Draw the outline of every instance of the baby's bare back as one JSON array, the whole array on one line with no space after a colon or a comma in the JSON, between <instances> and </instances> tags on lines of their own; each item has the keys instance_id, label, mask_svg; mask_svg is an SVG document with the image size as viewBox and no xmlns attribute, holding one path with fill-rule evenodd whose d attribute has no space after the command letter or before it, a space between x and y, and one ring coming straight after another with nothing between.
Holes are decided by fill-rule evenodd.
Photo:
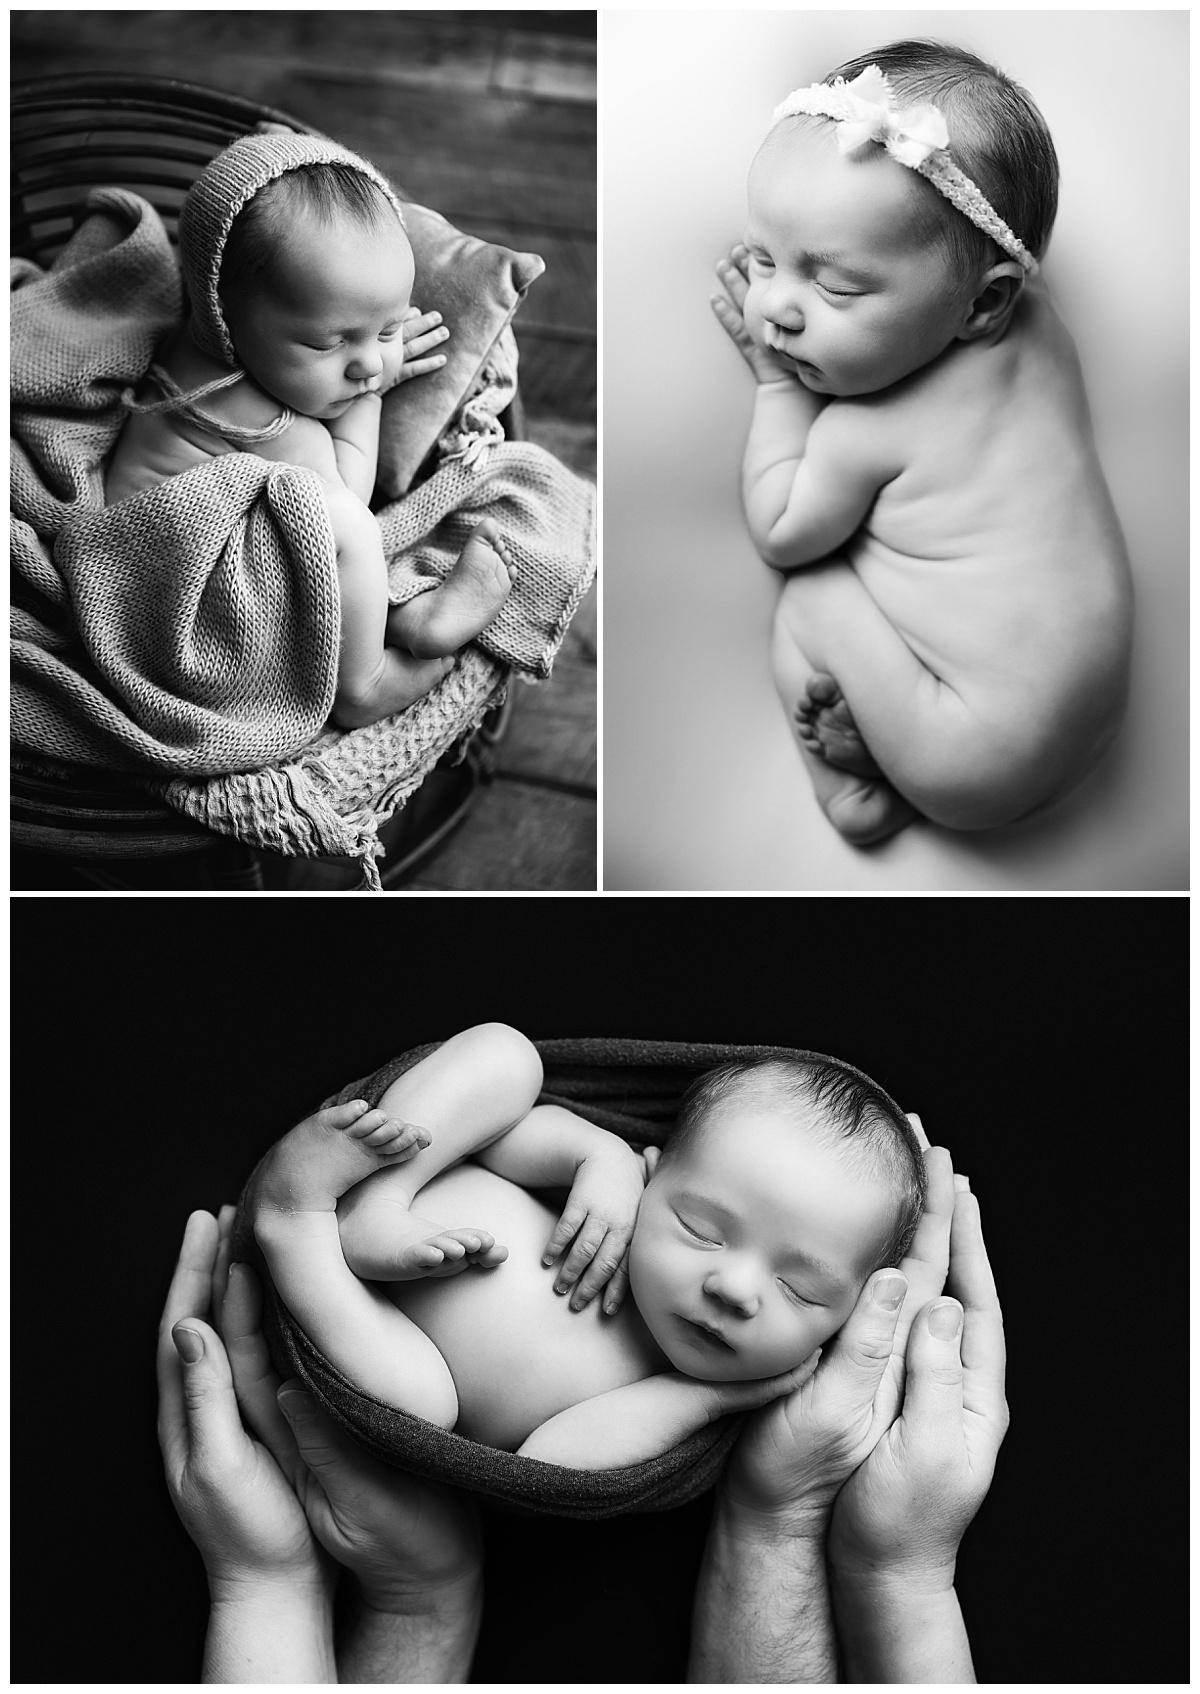
<instances>
[{"instance_id":1,"label":"baby's bare back","mask_svg":"<svg viewBox=\"0 0 1200 1694\"><path fill-rule=\"evenodd\" d=\"M1095 451L1079 364L1072 344L1041 283L1028 287L1007 336L994 347L960 343L916 377L867 403L870 426L880 430L904 468L881 491L862 530L848 544L847 553L865 587L919 658L970 703L1006 696L1020 712L1055 712L1066 696L1089 695L1097 712L1118 712L1123 695L1130 634L1131 590L1126 548Z\"/></svg>"},{"instance_id":2,"label":"baby's bare back","mask_svg":"<svg viewBox=\"0 0 1200 1694\"><path fill-rule=\"evenodd\" d=\"M630 1298L615 1316L603 1316L599 1299L580 1312L571 1312L567 1299L554 1295L555 1268L544 1268L540 1258L559 1214L534 1195L479 1166L468 1163L441 1174L420 1192L420 1211L446 1228L476 1226L489 1230L510 1252L506 1262L492 1270L472 1269L452 1278L386 1284L390 1299L434 1342L453 1375L459 1403L458 1433L496 1448L515 1451L539 1425L569 1406L666 1368Z\"/></svg>"}]
</instances>

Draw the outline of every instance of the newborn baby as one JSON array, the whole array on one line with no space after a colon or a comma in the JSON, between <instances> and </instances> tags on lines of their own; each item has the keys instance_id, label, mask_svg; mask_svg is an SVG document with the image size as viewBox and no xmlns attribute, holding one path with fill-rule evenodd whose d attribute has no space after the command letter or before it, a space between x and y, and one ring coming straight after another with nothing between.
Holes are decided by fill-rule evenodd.
<instances>
[{"instance_id":1,"label":"newborn baby","mask_svg":"<svg viewBox=\"0 0 1200 1694\"><path fill-rule=\"evenodd\" d=\"M539 1054L516 1030L492 1023L458 1034L391 1084L374 1111L360 1100L316 1114L272 1147L249 1184L245 1205L278 1293L318 1350L361 1392L491 1446L577 1469L614 1469L654 1458L724 1413L761 1405L807 1380L822 1345L840 1328L874 1269L900 1262L924 1203L924 1165L913 1131L880 1089L835 1062L775 1060L727 1066L700 1079L685 1098L667 1150L638 1156L619 1138L556 1106L533 1106L543 1083ZM533 1190L570 1188L562 1215ZM634 1302L622 1304L627 1274Z\"/></svg>"},{"instance_id":2,"label":"newborn baby","mask_svg":"<svg viewBox=\"0 0 1200 1694\"><path fill-rule=\"evenodd\" d=\"M759 381L742 476L750 532L764 560L787 575L774 627L776 686L797 731L819 802L836 829L858 846L886 839L920 814L955 830L1001 826L1054 799L1085 775L1114 738L1126 698L1132 589L1123 539L1096 455L1077 356L1038 273L1057 207L1057 160L1044 120L1024 91L967 52L927 42L902 42L843 66L839 79L796 91L781 107L750 172L747 240L718 269L726 290L713 307Z\"/></svg>"},{"instance_id":3,"label":"newborn baby","mask_svg":"<svg viewBox=\"0 0 1200 1694\"><path fill-rule=\"evenodd\" d=\"M143 392L159 391L164 399L125 399L131 413L106 470L106 503L113 504L215 457L240 450L314 470L320 478L337 554L342 632L333 718L343 729L366 725L404 709L430 691L452 666L454 653L492 621L507 597L516 571L492 520L478 524L446 580L391 610L380 529L368 506L375 484L383 394L399 382L445 362L429 349L448 332L410 306L415 264L397 199L374 167L338 146L311 138L272 134L245 138L217 158L192 189L181 216L180 243L194 315L161 349ZM268 176L225 225L214 212L231 188ZM428 353L405 368L405 336L415 354Z\"/></svg>"}]
</instances>

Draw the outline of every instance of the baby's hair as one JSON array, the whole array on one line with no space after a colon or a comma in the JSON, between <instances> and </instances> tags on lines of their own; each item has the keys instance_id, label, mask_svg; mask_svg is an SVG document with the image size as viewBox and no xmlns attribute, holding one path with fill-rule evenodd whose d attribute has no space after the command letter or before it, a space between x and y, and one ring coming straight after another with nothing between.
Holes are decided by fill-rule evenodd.
<instances>
[{"instance_id":1,"label":"baby's hair","mask_svg":"<svg viewBox=\"0 0 1200 1694\"><path fill-rule=\"evenodd\" d=\"M305 212L328 226L344 215L367 230L398 215L382 190L361 171L342 163L321 163L299 166L270 181L249 200L232 224L222 260L219 287L222 295L235 296L260 279L273 282L280 253L286 248L287 232Z\"/></svg>"},{"instance_id":2,"label":"baby's hair","mask_svg":"<svg viewBox=\"0 0 1200 1694\"><path fill-rule=\"evenodd\" d=\"M979 188L1001 218L1039 261L1048 245L1057 210L1059 167L1054 145L1044 118L1027 92L1003 72L964 49L932 40L907 40L886 45L844 63L822 80L830 84L838 75L849 81L874 64L888 77L898 107L930 102L941 111L950 134L950 157ZM996 261L999 251L989 238L930 187L929 206L957 269L964 278Z\"/></svg>"},{"instance_id":3,"label":"baby's hair","mask_svg":"<svg viewBox=\"0 0 1200 1694\"><path fill-rule=\"evenodd\" d=\"M892 1232L883 1243L872 1269L899 1264L911 1244L924 1207L927 1179L921 1147L907 1118L886 1092L863 1073L842 1061L821 1056L802 1059L765 1056L730 1063L704 1074L690 1086L681 1101L674 1129L661 1155L664 1166L679 1157L694 1140L701 1125L716 1107L742 1095L758 1102L807 1108L804 1127L825 1143L845 1153L859 1171L882 1172L897 1191L897 1212Z\"/></svg>"}]
</instances>

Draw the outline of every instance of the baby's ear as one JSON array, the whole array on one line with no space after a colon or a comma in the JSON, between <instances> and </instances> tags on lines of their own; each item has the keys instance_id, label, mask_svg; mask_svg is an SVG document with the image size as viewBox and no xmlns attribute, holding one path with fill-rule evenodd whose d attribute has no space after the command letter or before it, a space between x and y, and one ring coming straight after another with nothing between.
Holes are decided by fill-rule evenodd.
<instances>
[{"instance_id":1,"label":"baby's ear","mask_svg":"<svg viewBox=\"0 0 1200 1694\"><path fill-rule=\"evenodd\" d=\"M645 1169L645 1178L647 1185L654 1174L661 1157L661 1148L650 1144L643 1150L642 1157Z\"/></svg>"},{"instance_id":2,"label":"baby's ear","mask_svg":"<svg viewBox=\"0 0 1200 1694\"><path fill-rule=\"evenodd\" d=\"M1006 328L1025 284L1025 272L1016 260L1006 259L990 267L980 280L966 320L957 338L967 341L992 336Z\"/></svg>"}]
</instances>

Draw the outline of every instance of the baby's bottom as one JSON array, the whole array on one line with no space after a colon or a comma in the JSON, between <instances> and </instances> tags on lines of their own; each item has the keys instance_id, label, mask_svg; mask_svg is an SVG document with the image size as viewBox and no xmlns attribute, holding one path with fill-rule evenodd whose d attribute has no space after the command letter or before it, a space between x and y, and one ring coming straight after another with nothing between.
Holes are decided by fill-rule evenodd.
<instances>
[{"instance_id":1,"label":"baby's bottom","mask_svg":"<svg viewBox=\"0 0 1200 1694\"><path fill-rule=\"evenodd\" d=\"M389 610L387 570L378 523L367 507L344 487L322 483L337 552L342 627L334 721L345 730L370 724L408 708L431 691L453 667L453 654L490 622L508 595L515 571L490 519L478 525L446 580L408 604Z\"/></svg>"},{"instance_id":2,"label":"baby's bottom","mask_svg":"<svg viewBox=\"0 0 1200 1694\"><path fill-rule=\"evenodd\" d=\"M451 1375L437 1347L378 1288L354 1275L345 1261L339 1234L337 1200L381 1171L399 1198L391 1226L394 1279L450 1274L468 1264L491 1266L505 1257L487 1231L445 1230L408 1214L406 1201L440 1172L503 1133L531 1110L541 1087L541 1063L530 1043L508 1027L491 1023L458 1034L392 1084L374 1112L359 1102L318 1112L284 1136L265 1156L249 1184L245 1206L277 1292L316 1348L360 1391L450 1429L458 1417L457 1397ZM397 1241L407 1230L411 1244L398 1252ZM414 1139L413 1125L428 1133Z\"/></svg>"},{"instance_id":3,"label":"baby's bottom","mask_svg":"<svg viewBox=\"0 0 1200 1694\"><path fill-rule=\"evenodd\" d=\"M962 698L921 663L867 592L847 560L836 557L794 572L784 584L774 624L773 661L778 692L799 738L817 797L833 825L853 844L865 846L887 839L920 815L951 829L969 830L997 827L1027 813L1046 798L1055 776L1042 761L1015 753L1000 729L983 721Z\"/></svg>"}]
</instances>

